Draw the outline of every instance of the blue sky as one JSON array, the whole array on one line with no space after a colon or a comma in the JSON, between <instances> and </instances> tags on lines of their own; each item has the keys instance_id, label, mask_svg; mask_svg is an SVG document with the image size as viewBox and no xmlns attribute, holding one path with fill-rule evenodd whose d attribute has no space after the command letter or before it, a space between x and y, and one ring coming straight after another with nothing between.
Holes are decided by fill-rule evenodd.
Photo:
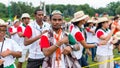
<instances>
[{"instance_id":1,"label":"blue sky","mask_svg":"<svg viewBox=\"0 0 120 68\"><path fill-rule=\"evenodd\" d=\"M6 5L11 1L18 2L19 1L28 2L32 2L32 3L35 7L40 5L40 1L45 2L47 4L66 4L64 5L69 4L80 5L81 3L81 5L86 3L90 5L92 7L97 8L102 7L106 7L107 4L111 2L116 2L120 0L0 0L0 2L6 4Z\"/></svg>"}]
</instances>

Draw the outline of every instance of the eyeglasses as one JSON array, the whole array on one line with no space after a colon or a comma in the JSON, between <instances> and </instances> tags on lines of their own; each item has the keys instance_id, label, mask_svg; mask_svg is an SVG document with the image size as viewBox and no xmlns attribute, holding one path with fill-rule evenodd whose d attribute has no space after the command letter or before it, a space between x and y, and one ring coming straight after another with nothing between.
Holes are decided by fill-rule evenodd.
<instances>
[{"instance_id":1,"label":"eyeglasses","mask_svg":"<svg viewBox=\"0 0 120 68\"><path fill-rule=\"evenodd\" d=\"M62 19L57 19L53 18L52 20L55 21L62 21Z\"/></svg>"}]
</instances>

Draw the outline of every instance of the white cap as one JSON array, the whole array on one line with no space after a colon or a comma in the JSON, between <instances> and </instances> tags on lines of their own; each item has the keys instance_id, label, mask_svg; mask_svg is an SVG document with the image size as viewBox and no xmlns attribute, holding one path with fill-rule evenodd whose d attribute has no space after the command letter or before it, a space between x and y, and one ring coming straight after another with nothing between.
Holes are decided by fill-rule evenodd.
<instances>
[{"instance_id":1,"label":"white cap","mask_svg":"<svg viewBox=\"0 0 120 68\"><path fill-rule=\"evenodd\" d=\"M21 17L21 19L26 17L29 18L30 18L30 15L27 13L23 13Z\"/></svg>"},{"instance_id":2,"label":"white cap","mask_svg":"<svg viewBox=\"0 0 120 68\"><path fill-rule=\"evenodd\" d=\"M19 22L19 19L14 20L14 21L13 25L14 24L17 22Z\"/></svg>"},{"instance_id":3,"label":"white cap","mask_svg":"<svg viewBox=\"0 0 120 68\"><path fill-rule=\"evenodd\" d=\"M57 14L63 14L58 10L54 10L52 13L52 15Z\"/></svg>"}]
</instances>

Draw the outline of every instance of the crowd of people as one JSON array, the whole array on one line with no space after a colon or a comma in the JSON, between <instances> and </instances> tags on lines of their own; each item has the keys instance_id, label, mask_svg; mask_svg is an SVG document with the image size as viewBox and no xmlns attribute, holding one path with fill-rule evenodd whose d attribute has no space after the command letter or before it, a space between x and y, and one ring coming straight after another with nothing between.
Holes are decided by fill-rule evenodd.
<instances>
[{"instance_id":1,"label":"crowd of people","mask_svg":"<svg viewBox=\"0 0 120 68\"><path fill-rule=\"evenodd\" d=\"M44 16L44 12L40 9L36 9L34 13L34 16L35 20L31 20L31 18L29 14L28 13L24 13L22 14L20 19L17 19L13 21L12 25L11 26L9 21L9 23L5 23L4 20L0 19L0 66L3 68L22 68L24 62L27 61L27 63L26 68L75 68L79 68L90 65L88 63L88 56L92 56L92 58L91 58L93 62L102 62L106 60L110 60L114 58L113 49L118 48L118 54L120 54L120 20L119 15L117 15L112 18L109 17L107 13L104 13L102 17L100 17L97 13L96 16L90 17L89 15L85 15L83 11L78 11L74 13L74 17L70 21L70 23L67 23L64 19L63 15L59 10L55 10L51 13L49 17L48 16ZM114 61L110 61L112 62L108 62L101 64L98 65L99 68L114 68ZM18 61L17 65L15 65L15 60L19 60Z\"/></svg>"}]
</instances>

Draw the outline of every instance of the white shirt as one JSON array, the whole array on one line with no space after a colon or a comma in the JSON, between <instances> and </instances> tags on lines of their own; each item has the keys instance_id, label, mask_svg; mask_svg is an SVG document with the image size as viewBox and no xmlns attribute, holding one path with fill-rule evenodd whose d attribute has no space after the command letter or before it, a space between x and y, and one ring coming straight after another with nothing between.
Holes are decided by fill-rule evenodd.
<instances>
[{"instance_id":1,"label":"white shirt","mask_svg":"<svg viewBox=\"0 0 120 68\"><path fill-rule=\"evenodd\" d=\"M11 39L12 39L18 43L19 43L19 40L20 38L17 33L13 35L11 35ZM17 28L16 28L13 26L11 26L12 32L17 32Z\"/></svg>"},{"instance_id":2,"label":"white shirt","mask_svg":"<svg viewBox=\"0 0 120 68\"><path fill-rule=\"evenodd\" d=\"M14 40L6 38L5 39L3 46L2 52L7 50L8 49L12 51L17 51L22 52L22 50L20 46L14 41ZM14 57L11 55L5 57L3 58L2 56L2 58L4 61L4 67L8 66L14 63L15 61L15 57ZM1 48L3 42L0 42L0 50Z\"/></svg>"},{"instance_id":3,"label":"white shirt","mask_svg":"<svg viewBox=\"0 0 120 68\"><path fill-rule=\"evenodd\" d=\"M42 51L41 50L39 43L40 39L36 41L31 44L29 51L29 58L38 59L44 58L45 57ZM38 22L34 21L32 22L29 24L27 25L31 27L30 28L32 29L32 36L29 38L33 38L41 34L41 32L43 32L45 30L49 30L50 29L50 25L48 23L44 22L43 23L42 27L40 29L40 26L36 23Z\"/></svg>"},{"instance_id":4,"label":"white shirt","mask_svg":"<svg viewBox=\"0 0 120 68\"><path fill-rule=\"evenodd\" d=\"M109 41L108 41L106 45L101 45L97 46L97 49L96 54L99 55L104 56L113 55L113 46L110 42L112 41L112 36ZM98 31L102 31L104 34L104 36L107 36L110 32L110 30L106 31L106 32L101 29L98 29L96 33L96 37L97 39L96 40L98 43L102 40L97 37L97 33Z\"/></svg>"},{"instance_id":5,"label":"white shirt","mask_svg":"<svg viewBox=\"0 0 120 68\"><path fill-rule=\"evenodd\" d=\"M79 45L80 46L80 50L76 51L73 51L73 52L78 60L79 59L83 56L82 55L83 47L80 42L76 40L75 35L78 31L79 32L83 35L81 36L84 36L82 32L80 31L78 27L74 26L76 27L73 27L72 31L71 29L71 34L75 39L76 41Z\"/></svg>"}]
</instances>

